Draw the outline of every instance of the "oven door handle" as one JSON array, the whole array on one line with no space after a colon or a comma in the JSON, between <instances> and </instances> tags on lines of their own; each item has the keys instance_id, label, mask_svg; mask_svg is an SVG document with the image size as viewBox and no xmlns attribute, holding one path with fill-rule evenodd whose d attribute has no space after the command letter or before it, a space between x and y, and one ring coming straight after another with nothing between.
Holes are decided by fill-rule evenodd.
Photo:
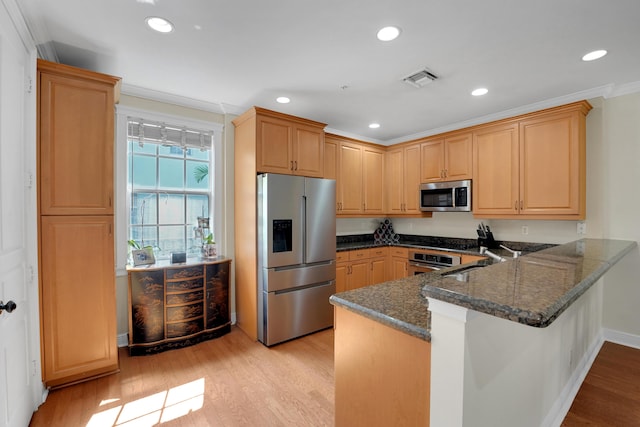
<instances>
[{"instance_id":1,"label":"oven door handle","mask_svg":"<svg viewBox=\"0 0 640 427\"><path fill-rule=\"evenodd\" d=\"M430 264L421 263L413 261L409 261L409 265L414 267L423 268L428 268L434 270L439 270L443 268L443 267Z\"/></svg>"}]
</instances>

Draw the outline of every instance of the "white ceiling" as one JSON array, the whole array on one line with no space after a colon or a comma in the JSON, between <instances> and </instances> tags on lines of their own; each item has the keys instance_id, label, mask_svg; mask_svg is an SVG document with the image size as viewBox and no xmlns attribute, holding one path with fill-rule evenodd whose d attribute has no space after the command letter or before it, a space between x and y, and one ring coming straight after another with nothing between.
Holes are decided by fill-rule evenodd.
<instances>
[{"instance_id":1,"label":"white ceiling","mask_svg":"<svg viewBox=\"0 0 640 427\"><path fill-rule=\"evenodd\" d=\"M17 0L42 55L48 59L123 77L123 92L236 115L254 105L327 123L330 131L371 141L388 144L582 99L640 91L640 1L636 0L321 0ZM403 78L425 66L440 78L426 87L416 88L402 82ZM145 26L145 17L162 16L176 24L172 34L157 34ZM394 24L403 30L398 40L380 43L375 36L378 28ZM589 63L581 61L582 55L594 49L607 49L610 53L602 59ZM470 91L482 85L490 90L484 97L471 97ZM277 104L274 99L282 94L291 98L291 104ZM369 122L380 122L378 130L368 129Z\"/></svg>"}]
</instances>

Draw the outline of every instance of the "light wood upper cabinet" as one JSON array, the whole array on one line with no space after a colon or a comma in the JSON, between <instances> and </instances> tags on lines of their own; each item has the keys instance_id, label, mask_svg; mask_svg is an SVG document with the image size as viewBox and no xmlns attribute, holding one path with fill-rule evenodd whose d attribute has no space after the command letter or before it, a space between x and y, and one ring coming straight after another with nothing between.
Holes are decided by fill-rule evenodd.
<instances>
[{"instance_id":1,"label":"light wood upper cabinet","mask_svg":"<svg viewBox=\"0 0 640 427\"><path fill-rule=\"evenodd\" d=\"M444 137L425 141L421 143L421 174L420 176L421 182L431 182L470 179L472 174L472 135L470 131L465 133L448 135Z\"/></svg>"},{"instance_id":2,"label":"light wood upper cabinet","mask_svg":"<svg viewBox=\"0 0 640 427\"><path fill-rule=\"evenodd\" d=\"M114 104L120 79L45 61L39 61L39 105L40 213L44 215L105 215L113 213Z\"/></svg>"},{"instance_id":3,"label":"light wood upper cabinet","mask_svg":"<svg viewBox=\"0 0 640 427\"><path fill-rule=\"evenodd\" d=\"M563 113L555 113L550 115L519 122L520 142L520 195L521 199L520 214L566 215L585 215L585 151L584 122L585 116L578 111Z\"/></svg>"},{"instance_id":4,"label":"light wood upper cabinet","mask_svg":"<svg viewBox=\"0 0 640 427\"><path fill-rule=\"evenodd\" d=\"M385 192L386 208L386 213L391 214L420 214L418 193L420 182L420 163L421 165L420 152L421 148L420 144L414 144L396 149L391 149L386 152L385 164L386 184Z\"/></svg>"},{"instance_id":5,"label":"light wood upper cabinet","mask_svg":"<svg viewBox=\"0 0 640 427\"><path fill-rule=\"evenodd\" d=\"M362 148L359 144L350 142L342 141L340 143L338 157L338 182L336 198L338 205L338 214L359 214L363 213L364 198L363 189L363 176L364 172Z\"/></svg>"},{"instance_id":6,"label":"light wood upper cabinet","mask_svg":"<svg viewBox=\"0 0 640 427\"><path fill-rule=\"evenodd\" d=\"M363 157L363 191L364 199L363 212L367 214L384 214L384 150L374 148L367 146L362 147Z\"/></svg>"},{"instance_id":7,"label":"light wood upper cabinet","mask_svg":"<svg viewBox=\"0 0 640 427\"><path fill-rule=\"evenodd\" d=\"M324 174L326 179L335 176L336 182L336 214L345 216L358 215L384 214L384 197L383 193L385 153L384 148L378 148L371 144L364 143L344 137L328 134L325 138L325 149L333 158L326 157L325 166L329 172ZM336 162L333 168L331 162Z\"/></svg>"},{"instance_id":8,"label":"light wood upper cabinet","mask_svg":"<svg viewBox=\"0 0 640 427\"><path fill-rule=\"evenodd\" d=\"M322 177L324 169L324 124L312 125L307 125L284 118L271 116L264 110L259 111L263 114L258 114L256 119L257 133L256 144L257 172L267 172L315 177Z\"/></svg>"},{"instance_id":9,"label":"light wood upper cabinet","mask_svg":"<svg viewBox=\"0 0 640 427\"><path fill-rule=\"evenodd\" d=\"M519 195L519 169L518 128L517 123L487 127L474 133L473 146L473 159L472 208L474 214L517 214Z\"/></svg>"},{"instance_id":10,"label":"light wood upper cabinet","mask_svg":"<svg viewBox=\"0 0 640 427\"><path fill-rule=\"evenodd\" d=\"M493 126L482 127L474 132L473 147L473 212L476 217L551 219L585 219L586 115L592 106L584 101L525 116Z\"/></svg>"}]
</instances>

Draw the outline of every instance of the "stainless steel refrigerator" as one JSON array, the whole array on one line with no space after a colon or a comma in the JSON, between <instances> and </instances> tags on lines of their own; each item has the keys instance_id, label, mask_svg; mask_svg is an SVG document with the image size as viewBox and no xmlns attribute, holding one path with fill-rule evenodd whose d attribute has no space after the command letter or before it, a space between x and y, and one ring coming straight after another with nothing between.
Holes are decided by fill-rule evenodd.
<instances>
[{"instance_id":1,"label":"stainless steel refrigerator","mask_svg":"<svg viewBox=\"0 0 640 427\"><path fill-rule=\"evenodd\" d=\"M258 340L269 346L333 326L333 310L328 298L335 292L336 221L335 216L335 180L301 177L268 173L258 176Z\"/></svg>"}]
</instances>

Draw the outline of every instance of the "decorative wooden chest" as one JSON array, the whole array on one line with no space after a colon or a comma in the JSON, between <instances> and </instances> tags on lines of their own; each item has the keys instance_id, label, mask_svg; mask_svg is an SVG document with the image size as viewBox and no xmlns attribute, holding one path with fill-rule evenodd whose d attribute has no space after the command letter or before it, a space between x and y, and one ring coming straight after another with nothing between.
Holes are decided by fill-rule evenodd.
<instances>
[{"instance_id":1,"label":"decorative wooden chest","mask_svg":"<svg viewBox=\"0 0 640 427\"><path fill-rule=\"evenodd\" d=\"M128 267L129 289L129 350L131 355L150 354L191 345L226 334L230 331L229 288L229 259L220 258L211 261L191 260L181 264L158 263L153 265L141 267Z\"/></svg>"}]
</instances>

